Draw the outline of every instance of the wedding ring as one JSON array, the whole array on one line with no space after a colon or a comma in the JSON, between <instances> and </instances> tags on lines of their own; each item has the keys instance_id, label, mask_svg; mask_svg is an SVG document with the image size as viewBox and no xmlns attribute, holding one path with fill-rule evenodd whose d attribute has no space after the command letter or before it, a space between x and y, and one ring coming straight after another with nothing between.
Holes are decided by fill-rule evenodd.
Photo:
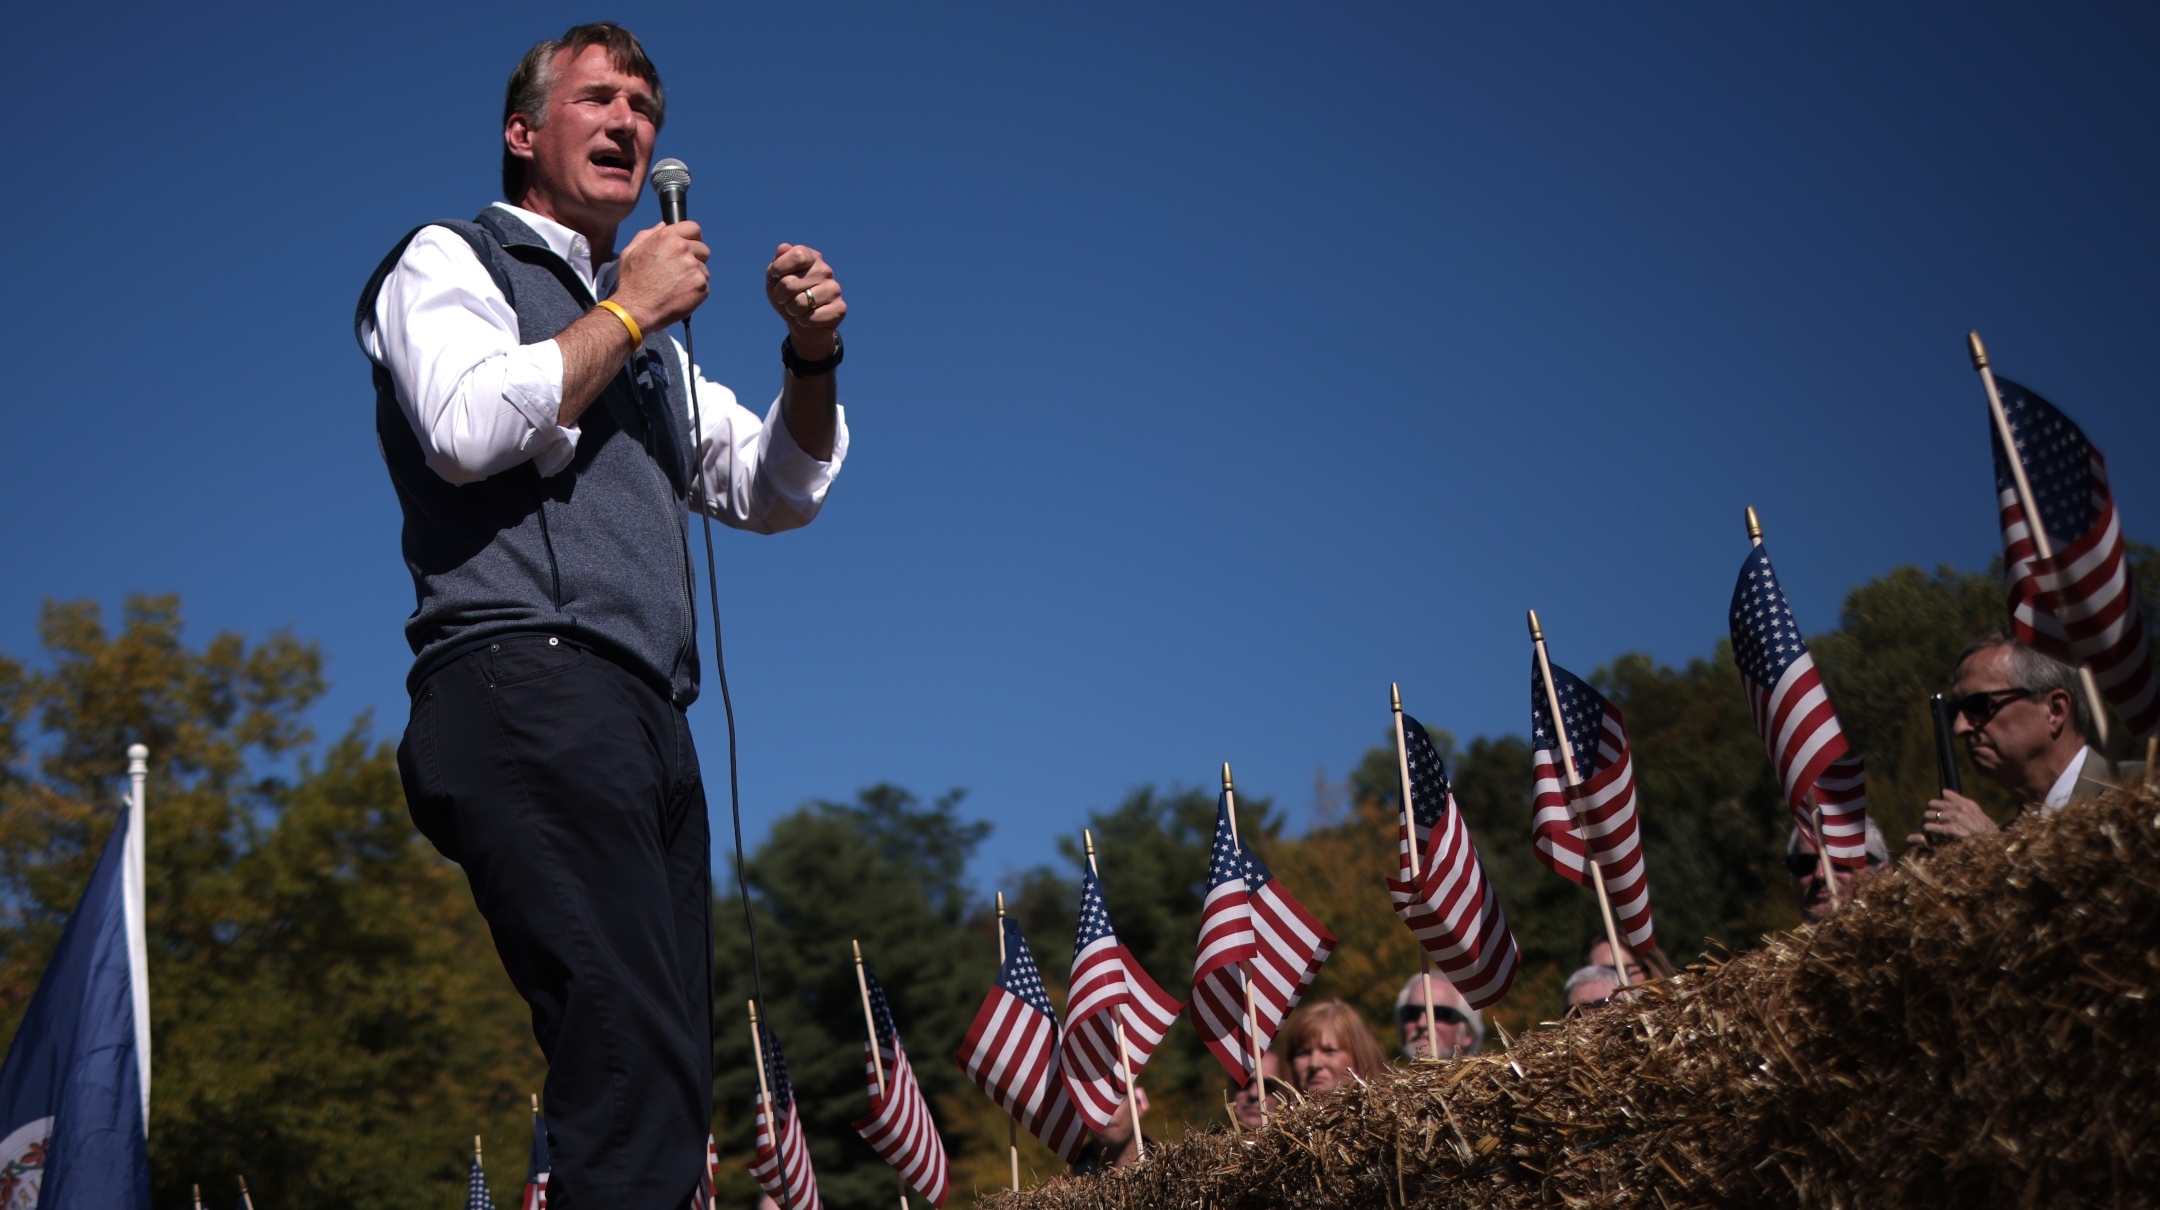
<instances>
[{"instance_id":1,"label":"wedding ring","mask_svg":"<svg viewBox=\"0 0 2160 1210\"><path fill-rule=\"evenodd\" d=\"M814 311L817 305L814 287L805 289L804 293L807 300L805 312Z\"/></svg>"}]
</instances>

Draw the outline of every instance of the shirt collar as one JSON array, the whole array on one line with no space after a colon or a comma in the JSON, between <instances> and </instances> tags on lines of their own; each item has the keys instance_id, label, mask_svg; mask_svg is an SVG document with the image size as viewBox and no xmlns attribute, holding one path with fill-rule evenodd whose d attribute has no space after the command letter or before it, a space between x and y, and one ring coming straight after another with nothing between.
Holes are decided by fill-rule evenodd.
<instances>
[{"instance_id":1,"label":"shirt collar","mask_svg":"<svg viewBox=\"0 0 2160 1210\"><path fill-rule=\"evenodd\" d=\"M616 261L612 259L598 266L593 265L591 246L586 237L550 218L498 200L492 205L505 211L526 225L547 244L548 248L569 265L595 299L612 293Z\"/></svg>"},{"instance_id":2,"label":"shirt collar","mask_svg":"<svg viewBox=\"0 0 2160 1210\"><path fill-rule=\"evenodd\" d=\"M2049 791L2043 802L2043 810L2052 811L2065 806L2070 799L2090 752L2090 747L2081 746Z\"/></svg>"}]
</instances>

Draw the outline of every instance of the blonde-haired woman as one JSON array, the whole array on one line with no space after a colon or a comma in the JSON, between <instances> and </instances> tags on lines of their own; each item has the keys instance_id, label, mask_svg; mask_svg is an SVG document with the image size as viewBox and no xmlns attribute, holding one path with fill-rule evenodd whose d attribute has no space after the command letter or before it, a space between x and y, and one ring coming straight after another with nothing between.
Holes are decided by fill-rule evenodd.
<instances>
[{"instance_id":1,"label":"blonde-haired woman","mask_svg":"<svg viewBox=\"0 0 2160 1210\"><path fill-rule=\"evenodd\" d=\"M1371 1081L1385 1069L1384 1052L1361 1015L1345 1001L1335 998L1300 1007L1288 1020L1279 1047L1288 1056L1291 1083L1306 1096L1319 1096L1362 1080Z\"/></svg>"}]
</instances>

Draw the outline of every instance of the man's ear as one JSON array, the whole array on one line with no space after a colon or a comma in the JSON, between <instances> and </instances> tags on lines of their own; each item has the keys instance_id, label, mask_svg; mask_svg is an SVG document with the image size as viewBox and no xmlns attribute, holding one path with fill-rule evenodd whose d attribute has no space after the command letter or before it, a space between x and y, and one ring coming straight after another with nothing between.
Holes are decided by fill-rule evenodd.
<instances>
[{"instance_id":1,"label":"man's ear","mask_svg":"<svg viewBox=\"0 0 2160 1210\"><path fill-rule=\"evenodd\" d=\"M2047 703L2049 715L2051 738L2059 737L2069 724L2074 712L2074 703L2068 691L2059 688L2050 692Z\"/></svg>"},{"instance_id":2,"label":"man's ear","mask_svg":"<svg viewBox=\"0 0 2160 1210\"><path fill-rule=\"evenodd\" d=\"M504 137L506 148L511 155L529 161L533 159L532 138L535 127L528 115L514 112L505 123Z\"/></svg>"}]
</instances>

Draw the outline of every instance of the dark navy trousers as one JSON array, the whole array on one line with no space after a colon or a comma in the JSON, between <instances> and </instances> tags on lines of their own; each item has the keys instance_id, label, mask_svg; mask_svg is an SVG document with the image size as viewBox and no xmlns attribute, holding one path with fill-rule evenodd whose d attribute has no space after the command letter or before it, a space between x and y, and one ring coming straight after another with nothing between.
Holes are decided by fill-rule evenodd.
<instances>
[{"instance_id":1,"label":"dark navy trousers","mask_svg":"<svg viewBox=\"0 0 2160 1210\"><path fill-rule=\"evenodd\" d=\"M510 978L530 1006L534 1033L549 1065L543 1106L553 1168L547 1196L553 1210L682 1210L700 1186L712 1109L710 857L706 801L685 716L644 681L604 657L547 635L512 635L451 661L419 685L398 758L412 819L441 853L462 866Z\"/></svg>"}]
</instances>

